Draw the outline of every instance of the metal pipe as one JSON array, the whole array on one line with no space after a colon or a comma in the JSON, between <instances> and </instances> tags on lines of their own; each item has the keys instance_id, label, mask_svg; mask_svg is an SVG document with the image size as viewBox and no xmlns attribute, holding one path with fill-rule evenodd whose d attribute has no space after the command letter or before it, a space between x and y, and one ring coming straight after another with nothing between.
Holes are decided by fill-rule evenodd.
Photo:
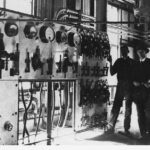
<instances>
[{"instance_id":1,"label":"metal pipe","mask_svg":"<svg viewBox=\"0 0 150 150\"><path fill-rule=\"evenodd\" d=\"M51 115L52 101L52 83L50 80L48 83L48 95L47 108L48 108L47 111L47 139L48 137L47 141L47 145L51 145L51 134L52 128Z\"/></svg>"},{"instance_id":2,"label":"metal pipe","mask_svg":"<svg viewBox=\"0 0 150 150\"><path fill-rule=\"evenodd\" d=\"M140 22L136 22L122 21L123 22L115 21L105 21L107 22L99 21L71 21L74 23L87 23L102 24L140 24L138 23ZM61 20L62 21L58 20L54 20L46 19L48 20L38 19L34 20L36 19L10 19L4 18L2 19L1 17L0 21L25 21L40 22L52 22L65 23L69 23L71 22L67 21L63 20L65 21ZM139 23L141 24L149 24L149 22L143 22L143 23Z\"/></svg>"}]
</instances>

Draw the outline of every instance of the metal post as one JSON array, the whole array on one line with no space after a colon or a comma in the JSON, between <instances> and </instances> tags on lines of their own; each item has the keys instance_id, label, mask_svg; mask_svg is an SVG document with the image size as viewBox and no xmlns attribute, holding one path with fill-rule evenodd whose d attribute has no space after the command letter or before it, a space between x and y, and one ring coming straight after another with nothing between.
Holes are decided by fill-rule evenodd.
<instances>
[{"instance_id":1,"label":"metal post","mask_svg":"<svg viewBox=\"0 0 150 150\"><path fill-rule=\"evenodd\" d=\"M48 84L48 95L47 110L47 137L48 141L47 139L47 145L51 145L51 132L52 128L51 115L52 101L52 81L49 81Z\"/></svg>"}]
</instances>

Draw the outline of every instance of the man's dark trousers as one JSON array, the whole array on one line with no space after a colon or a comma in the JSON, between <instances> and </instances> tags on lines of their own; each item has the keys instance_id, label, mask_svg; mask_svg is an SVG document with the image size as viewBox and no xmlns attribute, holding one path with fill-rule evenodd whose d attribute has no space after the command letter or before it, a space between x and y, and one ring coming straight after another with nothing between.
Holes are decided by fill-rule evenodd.
<instances>
[{"instance_id":1,"label":"man's dark trousers","mask_svg":"<svg viewBox=\"0 0 150 150\"><path fill-rule=\"evenodd\" d=\"M148 90L147 88L143 86L138 86L140 87L134 87L133 94L133 99L135 102L137 107L137 111L138 119L139 127L141 135L142 136L144 136L146 132L146 116L145 112L146 104L148 97Z\"/></svg>"},{"instance_id":2,"label":"man's dark trousers","mask_svg":"<svg viewBox=\"0 0 150 150\"><path fill-rule=\"evenodd\" d=\"M124 125L125 131L128 131L130 127L131 117L132 104L131 95L132 89L132 85L130 81L125 81L122 80L118 81L115 97L113 105L111 112L110 120L109 124L110 123L114 128L120 111L120 109L122 106L123 101L124 99L126 100L125 105L125 112Z\"/></svg>"}]
</instances>

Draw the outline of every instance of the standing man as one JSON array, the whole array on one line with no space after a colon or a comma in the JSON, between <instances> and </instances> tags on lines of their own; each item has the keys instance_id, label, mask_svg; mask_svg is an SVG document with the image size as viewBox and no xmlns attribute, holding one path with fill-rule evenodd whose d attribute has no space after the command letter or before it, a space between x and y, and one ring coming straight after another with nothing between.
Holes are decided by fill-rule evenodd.
<instances>
[{"instance_id":1,"label":"standing man","mask_svg":"<svg viewBox=\"0 0 150 150\"><path fill-rule=\"evenodd\" d=\"M146 58L146 54L147 54L149 50L147 48L144 44L140 44L137 48L136 52L139 58L138 62L137 60L135 67L134 65L132 76L133 80L133 99L135 102L137 107L138 121L139 126L140 130L141 137L144 138L147 136L147 130L148 130L146 125L147 125L148 118L147 113L150 107L150 105L148 102L149 90L150 72L150 59Z\"/></svg>"},{"instance_id":2,"label":"standing man","mask_svg":"<svg viewBox=\"0 0 150 150\"><path fill-rule=\"evenodd\" d=\"M120 110L121 106L122 108L122 103L125 98L126 100L125 117L124 122L124 126L125 134L129 134L131 132L129 132L131 116L132 102L131 96L132 88L132 82L131 73L134 63L133 59L131 59L128 55L129 51L127 46L123 45L121 48L122 57L116 60L116 61L113 66L112 63L112 59L110 55L110 58L108 60L110 63L110 71L111 75L117 74L117 78L118 82L116 92L114 101L109 122L107 126L107 130L106 133L114 133L114 131L116 123Z\"/></svg>"}]
</instances>

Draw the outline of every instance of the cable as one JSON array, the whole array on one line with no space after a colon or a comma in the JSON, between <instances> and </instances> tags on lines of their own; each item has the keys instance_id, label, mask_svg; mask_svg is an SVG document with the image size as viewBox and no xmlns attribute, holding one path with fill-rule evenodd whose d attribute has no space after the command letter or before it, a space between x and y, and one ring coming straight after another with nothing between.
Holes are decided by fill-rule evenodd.
<instances>
[{"instance_id":1,"label":"cable","mask_svg":"<svg viewBox=\"0 0 150 150\"><path fill-rule=\"evenodd\" d=\"M23 117L24 128L23 129L23 143L24 145L24 141L25 133L26 133L28 137L28 144L30 142L29 137L30 136L28 130L26 126L28 117L27 114L28 116L28 110L30 107L32 103L32 82L31 85L31 90L30 88L31 92L30 97L30 101L27 107L26 106L24 97L23 86L21 81L21 90L22 100L25 110Z\"/></svg>"}]
</instances>

